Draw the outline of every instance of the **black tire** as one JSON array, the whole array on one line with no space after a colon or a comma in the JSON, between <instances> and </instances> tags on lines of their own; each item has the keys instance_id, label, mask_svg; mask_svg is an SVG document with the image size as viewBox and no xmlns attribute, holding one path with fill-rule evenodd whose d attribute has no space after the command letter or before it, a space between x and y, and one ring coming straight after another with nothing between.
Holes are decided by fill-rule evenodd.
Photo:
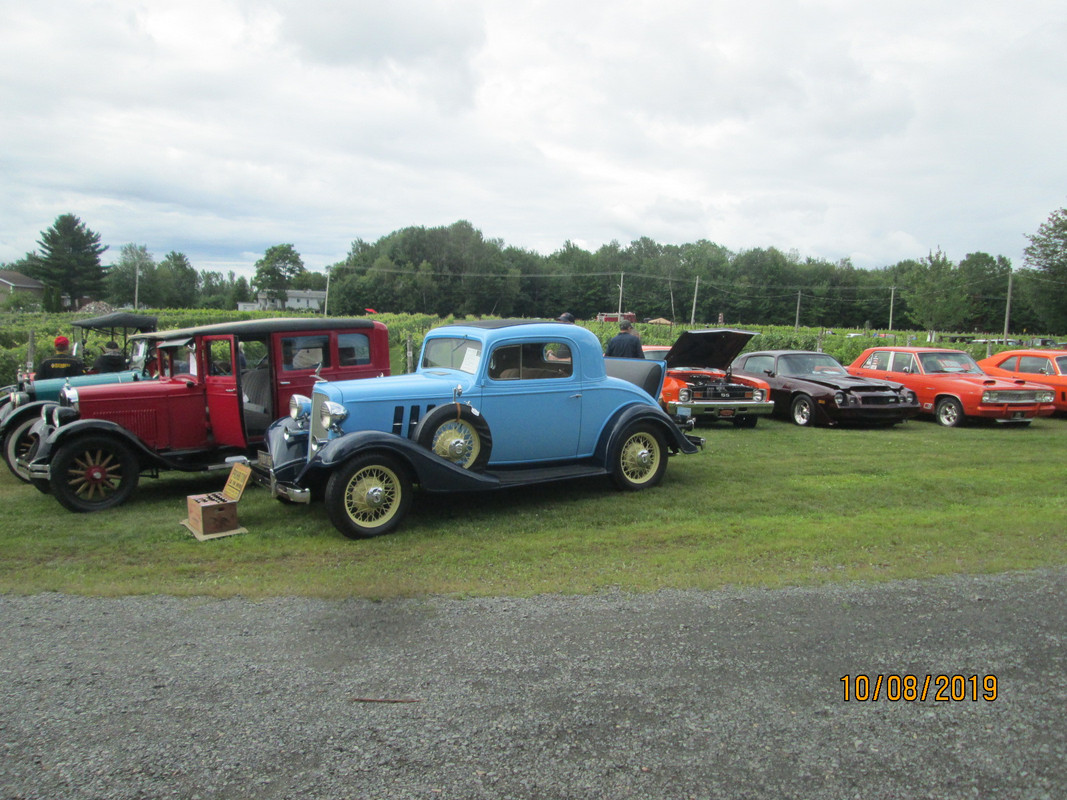
<instances>
[{"instance_id":1,"label":"black tire","mask_svg":"<svg viewBox=\"0 0 1067 800\"><path fill-rule=\"evenodd\" d=\"M742 415L733 419L733 425L737 428L751 429L756 427L758 422L758 416L752 415Z\"/></svg>"},{"instance_id":2,"label":"black tire","mask_svg":"<svg viewBox=\"0 0 1067 800\"><path fill-rule=\"evenodd\" d=\"M11 428L5 434L3 444L4 459L9 469L16 478L25 483L30 482L28 471L19 469L17 465L17 459L21 456L27 456L32 448L34 440L29 436L29 432L39 417L31 416Z\"/></svg>"},{"instance_id":3,"label":"black tire","mask_svg":"<svg viewBox=\"0 0 1067 800\"><path fill-rule=\"evenodd\" d=\"M489 462L492 446L492 439L489 427L483 417L468 406L459 404L450 404L437 407L420 420L413 434L414 440L421 446L465 469L476 471L484 469Z\"/></svg>"},{"instance_id":4,"label":"black tire","mask_svg":"<svg viewBox=\"0 0 1067 800\"><path fill-rule=\"evenodd\" d=\"M411 505L413 488L407 469L393 457L371 454L354 458L332 474L327 484L325 499L327 513L333 525L348 538L359 539L382 535L393 531L405 517Z\"/></svg>"},{"instance_id":5,"label":"black tire","mask_svg":"<svg viewBox=\"0 0 1067 800\"><path fill-rule=\"evenodd\" d=\"M799 393L792 401L790 412L790 417L795 424L799 426L810 426L814 425L816 409L812 397L803 393Z\"/></svg>"},{"instance_id":6,"label":"black tire","mask_svg":"<svg viewBox=\"0 0 1067 800\"><path fill-rule=\"evenodd\" d=\"M50 487L58 502L70 511L81 513L101 511L123 504L134 493L139 480L140 466L132 450L118 439L105 435L87 435L61 445L51 460Z\"/></svg>"},{"instance_id":7,"label":"black tire","mask_svg":"<svg viewBox=\"0 0 1067 800\"><path fill-rule=\"evenodd\" d=\"M626 430L612 453L610 464L611 476L618 488L629 491L637 491L657 485L661 480L666 469L667 451L663 432L653 424L643 423L636 423Z\"/></svg>"},{"instance_id":8,"label":"black tire","mask_svg":"<svg viewBox=\"0 0 1067 800\"><path fill-rule=\"evenodd\" d=\"M963 424L965 418L962 404L956 398L950 397L946 397L938 400L935 407L934 416L938 424L947 427L957 427Z\"/></svg>"}]
</instances>

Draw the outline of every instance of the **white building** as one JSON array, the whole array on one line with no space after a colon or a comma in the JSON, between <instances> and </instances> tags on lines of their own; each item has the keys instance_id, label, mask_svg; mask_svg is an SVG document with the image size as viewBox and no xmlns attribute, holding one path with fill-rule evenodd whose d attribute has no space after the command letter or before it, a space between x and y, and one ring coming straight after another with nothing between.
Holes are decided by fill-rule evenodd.
<instances>
[{"instance_id":1,"label":"white building","mask_svg":"<svg viewBox=\"0 0 1067 800\"><path fill-rule=\"evenodd\" d=\"M284 303L280 299L268 300L266 293L260 291L255 302L238 302L238 311L275 310L308 310L321 312L326 302L327 292L316 290L288 290L286 299Z\"/></svg>"}]
</instances>

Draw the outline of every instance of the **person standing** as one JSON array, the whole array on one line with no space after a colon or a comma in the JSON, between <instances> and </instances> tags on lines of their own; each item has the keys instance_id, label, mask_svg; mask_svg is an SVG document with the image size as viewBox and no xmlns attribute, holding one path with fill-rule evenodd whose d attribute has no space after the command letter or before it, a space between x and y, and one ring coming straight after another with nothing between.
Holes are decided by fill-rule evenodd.
<instances>
[{"instance_id":1,"label":"person standing","mask_svg":"<svg viewBox=\"0 0 1067 800\"><path fill-rule=\"evenodd\" d=\"M126 360L121 350L115 341L109 341L105 346L104 352L96 358L93 364L93 370L98 373L120 372L126 368Z\"/></svg>"},{"instance_id":2,"label":"person standing","mask_svg":"<svg viewBox=\"0 0 1067 800\"><path fill-rule=\"evenodd\" d=\"M85 365L80 359L71 355L69 350L70 346L68 337L60 335L55 338L54 343L55 355L42 361L35 373L35 380L62 377L71 377L85 374Z\"/></svg>"},{"instance_id":3,"label":"person standing","mask_svg":"<svg viewBox=\"0 0 1067 800\"><path fill-rule=\"evenodd\" d=\"M609 341L605 354L609 357L638 358L645 358L640 339L633 329L632 322L623 319L619 324L620 332Z\"/></svg>"}]
</instances>

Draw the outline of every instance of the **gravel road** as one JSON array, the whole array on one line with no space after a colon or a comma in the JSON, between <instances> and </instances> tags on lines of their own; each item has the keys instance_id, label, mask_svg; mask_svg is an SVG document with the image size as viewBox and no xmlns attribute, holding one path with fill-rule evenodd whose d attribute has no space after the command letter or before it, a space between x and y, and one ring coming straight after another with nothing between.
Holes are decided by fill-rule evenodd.
<instances>
[{"instance_id":1,"label":"gravel road","mask_svg":"<svg viewBox=\"0 0 1067 800\"><path fill-rule=\"evenodd\" d=\"M261 602L153 597L101 599L59 595L0 596L0 797L77 800L84 798L724 798L1063 798L1067 784L1067 569L1015 574L817 588L463 600L435 599L383 602L276 599ZM883 681L879 701L845 701L843 676L887 675L933 676L926 701L885 700L886 692L907 693L910 682ZM946 686L967 699L934 701L938 675L979 677ZM996 675L996 700L986 701L988 675Z\"/></svg>"}]
</instances>

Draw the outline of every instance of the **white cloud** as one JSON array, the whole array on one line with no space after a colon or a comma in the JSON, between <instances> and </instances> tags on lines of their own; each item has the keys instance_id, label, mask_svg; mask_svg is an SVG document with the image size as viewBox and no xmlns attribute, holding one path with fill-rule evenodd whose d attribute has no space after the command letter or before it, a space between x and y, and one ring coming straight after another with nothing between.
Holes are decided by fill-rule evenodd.
<instances>
[{"instance_id":1,"label":"white cloud","mask_svg":"<svg viewBox=\"0 0 1067 800\"><path fill-rule=\"evenodd\" d=\"M374 239L400 227L468 220L490 237L548 252L571 240L589 247L645 236L668 243L709 239L735 249L774 246L832 260L850 256L860 266L880 266L942 247L952 259L980 249L1020 261L1025 240L1064 199L1064 120L1067 10L1056 2L1010 2L861 4L842 0L755 3L685 0L567 3L550 0L370 3L216 0L211 2L0 0L0 103L0 164L6 181L0 201L0 261L20 258L60 213L75 212L116 251L125 242L145 243L152 252L184 251L198 268L248 268L272 243L293 242L313 269L342 258L354 238Z\"/></svg>"}]
</instances>

